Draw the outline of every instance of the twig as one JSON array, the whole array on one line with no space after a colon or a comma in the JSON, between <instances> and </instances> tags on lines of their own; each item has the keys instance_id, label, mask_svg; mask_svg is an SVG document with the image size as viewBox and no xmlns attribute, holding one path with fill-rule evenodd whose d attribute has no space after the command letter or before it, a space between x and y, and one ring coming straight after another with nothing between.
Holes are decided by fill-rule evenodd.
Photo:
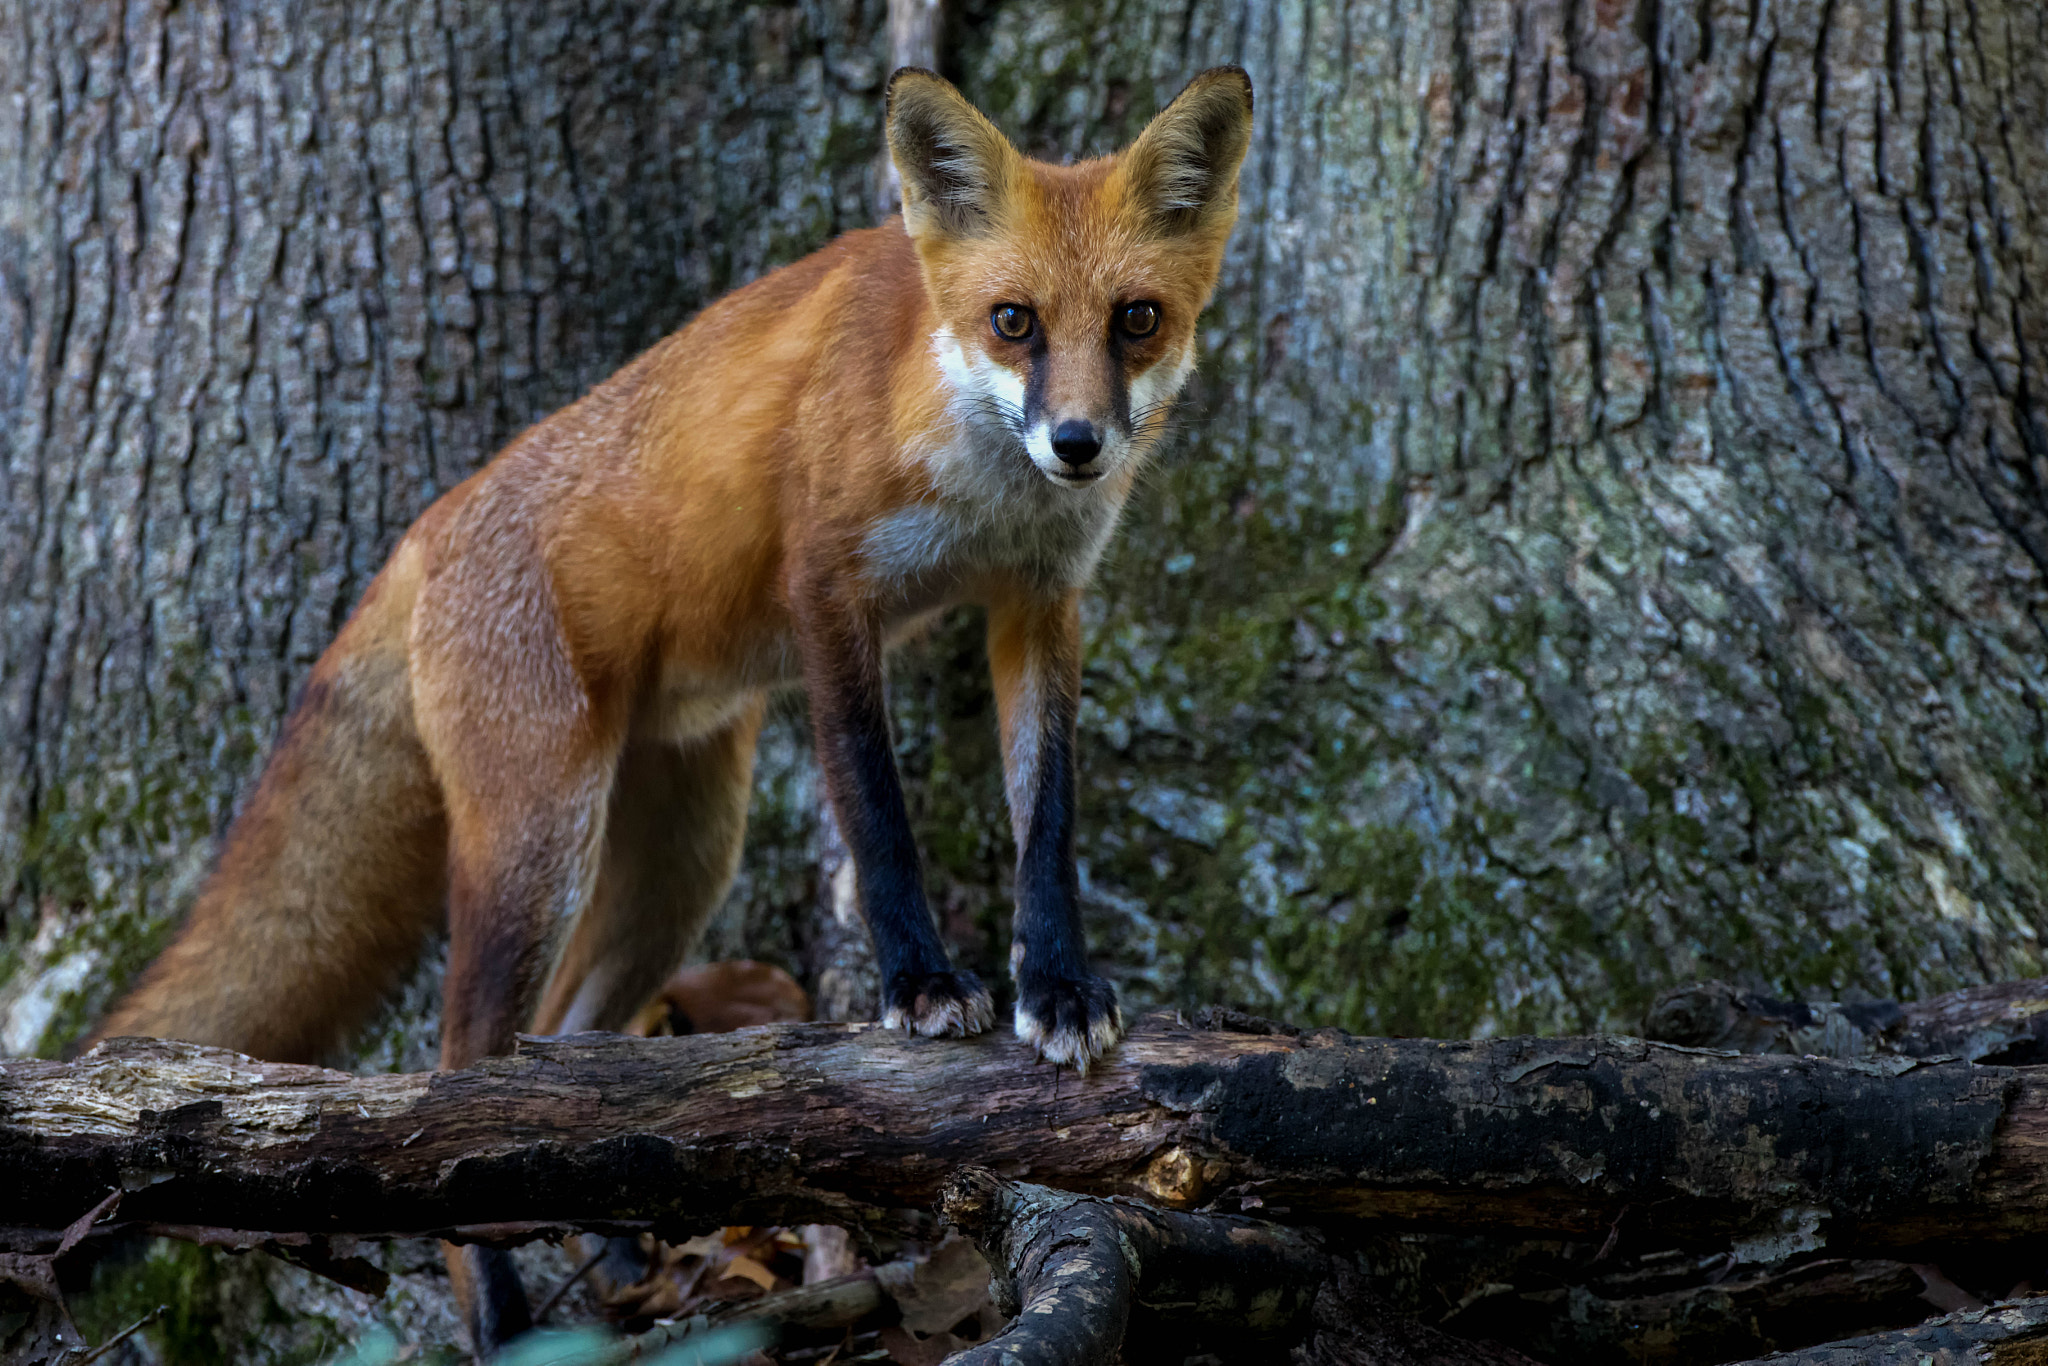
<instances>
[{"instance_id":1,"label":"twig","mask_svg":"<svg viewBox=\"0 0 2048 1366\"><path fill-rule=\"evenodd\" d=\"M144 1327L167 1312L169 1306L165 1304L157 1307L83 1357L76 1366L86 1366L105 1357L117 1347Z\"/></svg>"},{"instance_id":2,"label":"twig","mask_svg":"<svg viewBox=\"0 0 2048 1366\"><path fill-rule=\"evenodd\" d=\"M531 1317L536 1325L546 1322L547 1316L568 1291L586 1276L604 1256L607 1251L601 1238L597 1250L589 1256L548 1294Z\"/></svg>"}]
</instances>

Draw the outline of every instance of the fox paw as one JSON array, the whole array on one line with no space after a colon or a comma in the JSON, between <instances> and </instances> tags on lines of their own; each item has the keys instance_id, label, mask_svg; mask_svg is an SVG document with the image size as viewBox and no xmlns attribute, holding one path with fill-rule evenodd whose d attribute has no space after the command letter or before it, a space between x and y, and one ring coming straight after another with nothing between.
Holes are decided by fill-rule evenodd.
<instances>
[{"instance_id":1,"label":"fox paw","mask_svg":"<svg viewBox=\"0 0 2048 1366\"><path fill-rule=\"evenodd\" d=\"M1122 1017L1113 988L1105 980L1091 975L1078 979L1020 983L1014 1022L1015 1035L1051 1063L1071 1065L1084 1075L1092 1061L1106 1052L1123 1034Z\"/></svg>"},{"instance_id":2,"label":"fox paw","mask_svg":"<svg viewBox=\"0 0 2048 1366\"><path fill-rule=\"evenodd\" d=\"M994 1011L991 996L972 971L947 971L935 973L900 973L887 984L882 1022L886 1027L905 1030L930 1037L962 1037L982 1032L993 1025Z\"/></svg>"}]
</instances>

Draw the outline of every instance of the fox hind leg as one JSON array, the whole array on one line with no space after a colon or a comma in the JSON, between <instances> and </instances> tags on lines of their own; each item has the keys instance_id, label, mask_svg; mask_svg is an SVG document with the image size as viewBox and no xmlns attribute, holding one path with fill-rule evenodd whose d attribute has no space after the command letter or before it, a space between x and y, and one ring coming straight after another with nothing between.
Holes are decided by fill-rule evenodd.
<instances>
[{"instance_id":1,"label":"fox hind leg","mask_svg":"<svg viewBox=\"0 0 2048 1366\"><path fill-rule=\"evenodd\" d=\"M578 920L543 997L534 1024L536 1032L551 1034L622 1029L678 968L730 888L738 867L751 789L754 754L766 702L759 696L748 699L738 714L714 732L679 743L633 740L622 754L610 796L606 840L594 896Z\"/></svg>"},{"instance_id":2,"label":"fox hind leg","mask_svg":"<svg viewBox=\"0 0 2048 1366\"><path fill-rule=\"evenodd\" d=\"M520 785L443 780L449 806L449 957L443 988L441 1066L445 1071L468 1066L485 1055L508 1053L529 1018L565 927L590 902L603 838L613 756L596 747L568 746L573 762L550 769L542 760L551 756L528 754L536 781ZM488 1358L532 1326L523 1287L507 1253L498 1248L444 1245L456 1297L478 1358Z\"/></svg>"},{"instance_id":3,"label":"fox hind leg","mask_svg":"<svg viewBox=\"0 0 2048 1366\"><path fill-rule=\"evenodd\" d=\"M511 554L469 567L475 577L453 577L423 598L410 637L418 730L442 790L447 832L448 963L443 985L440 1066L449 1071L513 1049L517 1032L527 1026L569 925L590 904L598 875L610 793L624 735L617 695L594 687L578 672L553 610L553 596L535 565ZM486 1359L531 1325L523 1289L509 1257L501 1249L444 1245L456 1296L476 1354ZM501 552L518 544L508 538L484 548Z\"/></svg>"},{"instance_id":4,"label":"fox hind leg","mask_svg":"<svg viewBox=\"0 0 2048 1366\"><path fill-rule=\"evenodd\" d=\"M549 1035L624 1028L681 963L730 888L739 862L751 789L753 762L766 699L754 697L721 729L679 744L646 740L630 741L622 754L610 796L604 851L594 895L573 929L534 1019L535 1032ZM613 1238L597 1242L587 1239L584 1255L604 1249L595 1276L611 1295L645 1278L648 1259L637 1239Z\"/></svg>"}]
</instances>

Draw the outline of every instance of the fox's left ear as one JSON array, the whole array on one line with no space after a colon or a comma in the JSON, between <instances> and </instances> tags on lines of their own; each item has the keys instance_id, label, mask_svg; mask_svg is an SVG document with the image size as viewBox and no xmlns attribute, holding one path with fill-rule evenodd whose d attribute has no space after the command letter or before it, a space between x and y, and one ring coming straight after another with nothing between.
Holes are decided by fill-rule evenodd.
<instances>
[{"instance_id":1,"label":"fox's left ear","mask_svg":"<svg viewBox=\"0 0 2048 1366\"><path fill-rule=\"evenodd\" d=\"M1230 66L1209 69L1197 75L1121 156L1134 200L1150 212L1157 229L1167 235L1228 231L1236 216L1238 171L1248 149L1252 129L1253 91L1249 75L1240 67Z\"/></svg>"}]
</instances>

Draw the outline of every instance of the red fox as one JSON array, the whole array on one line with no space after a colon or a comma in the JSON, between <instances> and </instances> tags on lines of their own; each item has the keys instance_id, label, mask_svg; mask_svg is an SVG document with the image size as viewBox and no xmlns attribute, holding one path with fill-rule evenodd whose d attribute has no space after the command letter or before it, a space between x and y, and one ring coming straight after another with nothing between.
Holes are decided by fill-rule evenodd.
<instances>
[{"instance_id":1,"label":"red fox","mask_svg":"<svg viewBox=\"0 0 2048 1366\"><path fill-rule=\"evenodd\" d=\"M973 1034L993 1023L991 995L972 973L951 968L926 902L883 705L883 649L918 622L957 602L984 605L1017 856L1014 927L1015 1031L1046 1059L1084 1069L1122 1033L1114 990L1088 969L1078 914L1073 838L1079 600L1194 360L1196 322L1217 281L1251 129L1252 86L1242 69L1203 72L1119 155L1064 167L1028 160L940 76L905 68L888 85L886 136L903 184L904 213L732 292L582 398L529 430L417 519L318 663L184 928L97 1030L214 1043L285 1062L326 1057L366 1020L446 915L449 938L440 1059L448 1069L512 1048L515 1032L622 1028L675 969L735 875L766 694L799 681L807 692L819 761L849 846L884 981L884 1023L928 1035Z\"/></svg>"}]
</instances>

